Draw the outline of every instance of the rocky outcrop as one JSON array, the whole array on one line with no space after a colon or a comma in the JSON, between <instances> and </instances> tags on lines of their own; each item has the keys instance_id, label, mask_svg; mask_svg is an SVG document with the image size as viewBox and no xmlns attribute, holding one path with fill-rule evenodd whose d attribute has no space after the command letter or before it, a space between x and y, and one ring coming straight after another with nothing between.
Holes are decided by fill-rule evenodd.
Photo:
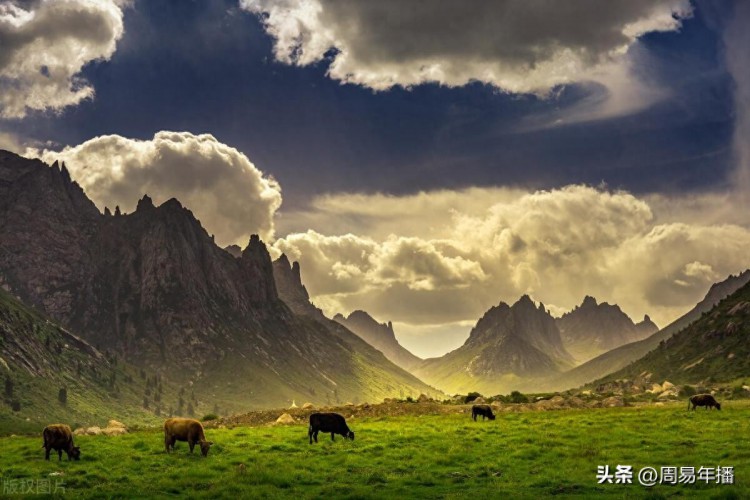
<instances>
[{"instance_id":1,"label":"rocky outcrop","mask_svg":"<svg viewBox=\"0 0 750 500\"><path fill-rule=\"evenodd\" d=\"M332 319L346 327L374 347L382 352L392 362L408 371L419 365L423 361L403 347L396 338L392 323L379 323L366 312L359 310L352 312L348 317L338 314Z\"/></svg>"}]
</instances>

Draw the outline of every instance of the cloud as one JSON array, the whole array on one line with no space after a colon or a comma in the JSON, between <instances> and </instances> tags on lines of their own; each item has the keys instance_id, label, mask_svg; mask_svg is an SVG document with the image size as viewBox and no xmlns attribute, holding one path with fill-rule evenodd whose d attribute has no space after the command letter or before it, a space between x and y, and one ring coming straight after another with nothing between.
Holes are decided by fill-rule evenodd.
<instances>
[{"instance_id":1,"label":"cloud","mask_svg":"<svg viewBox=\"0 0 750 500\"><path fill-rule=\"evenodd\" d=\"M448 0L425 2L350 0L240 0L241 8L262 16L266 30L274 39L274 57L282 63L304 66L329 60L328 75L335 80L381 90L397 86L407 87L432 82L448 86L461 86L477 80L511 93L529 93L546 96L557 86L579 82L597 82L605 86L608 94L603 100L601 114L607 115L643 105L630 99L651 100L659 93L634 78L626 55L641 35L649 32L678 30L682 19L692 14L689 0L652 1L648 0L610 0L604 9L596 0L577 0L573 2L476 1ZM575 120L593 114L591 110L578 110Z\"/></svg>"},{"instance_id":2,"label":"cloud","mask_svg":"<svg viewBox=\"0 0 750 500\"><path fill-rule=\"evenodd\" d=\"M107 0L45 0L21 3L5 0L0 0L0 118L23 118L29 110L59 110L94 96L94 89L80 74L85 65L94 61L109 59L115 51L117 42L123 33L122 2ZM23 4L32 5L24 9Z\"/></svg>"},{"instance_id":3,"label":"cloud","mask_svg":"<svg viewBox=\"0 0 750 500\"><path fill-rule=\"evenodd\" d=\"M157 204L175 197L192 210L208 231L214 233L219 244L247 244L250 234L257 233L267 240L273 239L274 230L274 215L282 201L280 186L274 179L266 176L241 152L220 142L209 134L195 135L191 133L160 131L150 140L135 140L116 135L100 136L73 147L66 147L61 151L29 150L26 155L39 157L49 163L58 160L65 161L72 177L78 181L99 208L119 206L125 211L132 211L143 194L149 194Z\"/></svg>"},{"instance_id":4,"label":"cloud","mask_svg":"<svg viewBox=\"0 0 750 500\"><path fill-rule=\"evenodd\" d=\"M695 211L725 198L707 195L696 204L686 200L662 214L662 208L670 206L666 198L639 198L626 192L575 185L553 190L530 192L500 188L429 192L400 197L383 195L331 195L315 200L306 221L313 223L314 230L290 234L274 242L274 250L301 262L303 279L316 304L330 314L362 308L379 318L410 325L412 338L421 328L432 329L438 324L475 322L491 305L515 300L526 292L558 313L575 307L586 294L619 305L636 320L647 314L664 326L698 302L712 283L750 266L745 250L750 242L750 230L738 224L717 224L711 220L686 223ZM323 234L327 227L343 231L343 236Z\"/></svg>"}]
</instances>

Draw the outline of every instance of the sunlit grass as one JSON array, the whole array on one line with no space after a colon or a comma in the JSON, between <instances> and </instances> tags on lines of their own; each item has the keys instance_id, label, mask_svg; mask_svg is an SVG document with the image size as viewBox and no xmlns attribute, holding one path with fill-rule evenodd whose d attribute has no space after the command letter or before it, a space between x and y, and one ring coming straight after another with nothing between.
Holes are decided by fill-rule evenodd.
<instances>
[{"instance_id":1,"label":"sunlit grass","mask_svg":"<svg viewBox=\"0 0 750 500\"><path fill-rule=\"evenodd\" d=\"M750 498L750 450L747 445L750 428L750 404L738 401L724 410L687 412L681 404L658 407L595 409L499 414L497 421L473 422L467 414L362 419L349 422L357 437L354 442L321 436L319 444L308 445L306 426L207 429L207 437L216 443L207 458L189 454L185 443L177 443L177 453L166 455L161 431L147 430L116 437L82 436L75 439L82 449L81 462L44 462L40 436L1 438L0 468L4 480L48 478L50 473L62 472L67 494L79 497L189 496L209 498L226 497L316 498L321 497L373 498L515 497L540 498L552 495L579 496L651 497L686 496L733 498ZM596 484L597 465L632 465L636 471L645 466L735 466L735 485L658 485L650 489L640 485Z\"/></svg>"}]
</instances>

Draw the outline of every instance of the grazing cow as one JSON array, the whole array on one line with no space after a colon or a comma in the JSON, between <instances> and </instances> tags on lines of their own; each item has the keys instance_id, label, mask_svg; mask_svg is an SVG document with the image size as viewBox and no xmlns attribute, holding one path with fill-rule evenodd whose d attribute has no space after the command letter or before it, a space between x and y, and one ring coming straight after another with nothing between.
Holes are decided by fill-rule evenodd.
<instances>
[{"instance_id":1,"label":"grazing cow","mask_svg":"<svg viewBox=\"0 0 750 500\"><path fill-rule=\"evenodd\" d=\"M68 456L68 460L72 459L76 460L80 460L80 448L75 446L73 442L73 436L70 426L63 424L50 424L43 431L43 438L44 442L42 447L45 448L45 459L50 461L50 451L53 449L58 452L59 462L61 459L64 450Z\"/></svg>"},{"instance_id":2,"label":"grazing cow","mask_svg":"<svg viewBox=\"0 0 750 500\"><path fill-rule=\"evenodd\" d=\"M210 448L214 443L206 440L202 424L198 420L183 418L171 418L166 420L164 424L165 442L165 447L168 454L170 449L174 450L174 445L176 441L184 441L188 442L191 454L196 444L200 445L202 456L207 457Z\"/></svg>"},{"instance_id":3,"label":"grazing cow","mask_svg":"<svg viewBox=\"0 0 750 500\"><path fill-rule=\"evenodd\" d=\"M332 441L334 441L334 435L339 434L354 441L354 433L349 429L343 416L336 413L312 413L309 419L309 430L308 434L311 445L314 439L317 444L318 440L318 433L321 431L325 433L330 432Z\"/></svg>"},{"instance_id":4,"label":"grazing cow","mask_svg":"<svg viewBox=\"0 0 750 500\"><path fill-rule=\"evenodd\" d=\"M721 405L716 400L713 395L709 394L701 394L690 397L688 405L688 410L695 410L699 406L705 406L707 410L712 407L714 407L718 410L721 410Z\"/></svg>"},{"instance_id":5,"label":"grazing cow","mask_svg":"<svg viewBox=\"0 0 750 500\"><path fill-rule=\"evenodd\" d=\"M488 418L491 420L495 420L495 415L494 415L490 406L485 404L480 405L473 405L472 410L472 417L475 422L478 415L481 415L483 419Z\"/></svg>"}]
</instances>

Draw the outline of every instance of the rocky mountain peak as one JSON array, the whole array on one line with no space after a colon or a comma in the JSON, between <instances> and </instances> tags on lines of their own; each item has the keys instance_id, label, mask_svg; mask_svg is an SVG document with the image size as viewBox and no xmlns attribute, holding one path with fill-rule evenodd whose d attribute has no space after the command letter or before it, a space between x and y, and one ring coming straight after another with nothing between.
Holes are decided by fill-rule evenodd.
<instances>
[{"instance_id":1,"label":"rocky mountain peak","mask_svg":"<svg viewBox=\"0 0 750 500\"><path fill-rule=\"evenodd\" d=\"M642 339L655 332L659 329L649 320L637 325L622 311L618 305L605 302L597 303L596 299L587 295L580 305L556 320L559 329L565 346L574 356L578 361L583 362L600 354L624 344Z\"/></svg>"},{"instance_id":2,"label":"rocky mountain peak","mask_svg":"<svg viewBox=\"0 0 750 500\"><path fill-rule=\"evenodd\" d=\"M138 203L136 208L136 212L141 211L148 210L154 208L153 200L146 194L138 201Z\"/></svg>"},{"instance_id":3,"label":"rocky mountain peak","mask_svg":"<svg viewBox=\"0 0 750 500\"><path fill-rule=\"evenodd\" d=\"M355 310L346 317L340 314L335 315L334 320L347 328L371 345L382 352L389 360L405 369L409 369L418 365L422 361L398 343L393 327L392 322L380 323L368 313L362 310Z\"/></svg>"},{"instance_id":4,"label":"rocky mountain peak","mask_svg":"<svg viewBox=\"0 0 750 500\"><path fill-rule=\"evenodd\" d=\"M580 306L578 307L583 308L594 308L598 305L597 301L594 297L590 296L586 295L588 296L585 296Z\"/></svg>"}]
</instances>

